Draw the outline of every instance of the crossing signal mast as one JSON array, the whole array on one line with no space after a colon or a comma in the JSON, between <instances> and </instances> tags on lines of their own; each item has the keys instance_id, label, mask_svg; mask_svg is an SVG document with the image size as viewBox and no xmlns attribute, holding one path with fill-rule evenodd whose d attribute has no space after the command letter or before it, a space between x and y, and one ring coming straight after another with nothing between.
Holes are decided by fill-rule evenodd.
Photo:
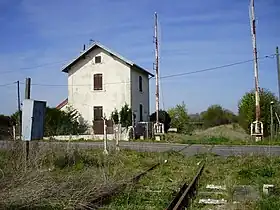
<instances>
[{"instance_id":1,"label":"crossing signal mast","mask_svg":"<svg viewBox=\"0 0 280 210\"><path fill-rule=\"evenodd\" d=\"M155 14L154 36L155 50L155 60L154 67L156 79L156 95L155 93L156 99L156 122L154 125L154 133L156 140L160 140L163 138L164 130L164 124L159 122L159 52L158 33L158 17L156 12Z\"/></svg>"},{"instance_id":2,"label":"crossing signal mast","mask_svg":"<svg viewBox=\"0 0 280 210\"><path fill-rule=\"evenodd\" d=\"M252 42L253 48L254 68L254 73L255 93L255 101L256 115L256 119L251 125L251 136L255 136L256 141L260 141L262 139L263 135L263 124L260 120L260 105L259 88L258 69L258 60L257 53L256 34L256 24L255 15L254 0L251 0L251 3L249 7L249 11L251 27Z\"/></svg>"}]
</instances>

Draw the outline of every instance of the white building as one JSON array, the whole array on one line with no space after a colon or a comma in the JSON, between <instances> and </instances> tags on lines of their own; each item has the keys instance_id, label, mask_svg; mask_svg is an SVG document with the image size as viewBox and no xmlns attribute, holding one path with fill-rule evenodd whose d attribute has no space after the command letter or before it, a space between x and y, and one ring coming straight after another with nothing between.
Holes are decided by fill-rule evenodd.
<instances>
[{"instance_id":1,"label":"white building","mask_svg":"<svg viewBox=\"0 0 280 210\"><path fill-rule=\"evenodd\" d=\"M119 111L126 102L130 108L131 107L136 116L135 121L148 121L149 117L149 78L155 76L146 70L116 53L98 43L95 43L62 69L62 71L68 74L68 98L56 107L63 110L68 105L70 105L80 113L85 121L92 125L93 120L98 121L104 115L109 119L115 108Z\"/></svg>"}]
</instances>

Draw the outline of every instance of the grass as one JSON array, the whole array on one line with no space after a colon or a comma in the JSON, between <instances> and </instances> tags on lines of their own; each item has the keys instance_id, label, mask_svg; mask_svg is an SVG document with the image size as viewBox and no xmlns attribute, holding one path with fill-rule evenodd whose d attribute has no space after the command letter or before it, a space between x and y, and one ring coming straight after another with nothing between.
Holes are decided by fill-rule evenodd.
<instances>
[{"instance_id":1,"label":"grass","mask_svg":"<svg viewBox=\"0 0 280 210\"><path fill-rule=\"evenodd\" d=\"M122 193L100 206L101 209L163 209L167 207L184 181L190 182L199 166L197 164L207 157L207 163L199 184L199 191L203 191L207 184L227 185L227 192L226 199L231 200L233 193L233 187L237 185L250 185L261 192L263 184L273 184L280 189L280 157L251 156L231 157L225 158L210 154L203 154L190 157L186 157L177 152L153 153L122 150L118 153L111 151L110 155L106 156L99 150L80 150L71 145L59 147L52 143L38 147L35 142L31 146L30 160L25 170L22 144L18 143L7 151L0 151L0 209L72 209L84 205L93 200L103 193L111 190L117 185L125 182L132 177L159 162L168 161L146 175L135 185L129 184ZM280 209L279 193L275 192L272 196L264 197L260 192L261 200L242 203L242 209ZM195 204L192 209L200 209L204 206Z\"/></svg>"},{"instance_id":2,"label":"grass","mask_svg":"<svg viewBox=\"0 0 280 210\"><path fill-rule=\"evenodd\" d=\"M136 186L129 184L126 190L130 189L132 193L134 187L138 188L144 185L146 194L138 198L141 202L155 193L158 196L144 204L151 206L165 206L173 196L182 181L192 177L196 166L196 159L192 162L188 162L186 158L177 152L158 153L140 152L125 150L118 152L111 151L108 156L104 155L101 150L81 150L70 144L59 146L52 143L48 144L40 145L35 142L31 142L29 161L26 168L24 159L23 146L19 141L7 151L0 151L0 209L73 209L84 205L106 192L108 192L118 185L125 183L129 179L159 162L164 162L167 158L168 162L160 166L143 177ZM114 200L111 204L106 204L104 208L109 205L111 209L121 209L129 206L120 199L118 201ZM130 205L136 205L136 203Z\"/></svg>"},{"instance_id":3,"label":"grass","mask_svg":"<svg viewBox=\"0 0 280 210\"><path fill-rule=\"evenodd\" d=\"M269 196L262 195L262 188L263 184L273 184L280 187L280 169L278 166L280 162L280 157L274 157L270 158L261 156L253 156L231 157L226 158L211 154L207 155L197 155L193 157L188 157L174 158L181 155L177 154L169 155L169 165L157 169L144 178L135 186L127 187L125 191L114 199L108 204L100 209L134 209L138 210L151 209L163 209L167 207L169 203L174 197L178 191L181 185L183 180L190 182L198 168L197 163L207 158L207 163L199 184L199 192L204 191L207 184L225 185L227 188L225 195L215 195L219 199L224 198L230 201L233 199L233 192L234 186L243 185L251 185L259 192L260 200L247 200L237 205L227 206L225 209L267 210L280 209L280 203L279 194L273 194ZM198 204L195 200L192 210L203 209L204 205ZM210 209L208 207L204 209Z\"/></svg>"},{"instance_id":4,"label":"grass","mask_svg":"<svg viewBox=\"0 0 280 210\"><path fill-rule=\"evenodd\" d=\"M280 209L280 202L279 195L275 194L267 197L262 195L262 190L263 184L273 184L279 188L280 186L280 168L278 167L280 162L280 157L251 156L231 157L226 158L215 156L209 156L207 159L207 164L204 171L200 181L200 186L199 191L205 191L206 184L225 185L228 190L226 199L230 201L233 199L233 187L239 185L251 185L259 192L261 197L260 200L247 202L242 202L236 209L244 209L248 210L253 209L267 210L274 209ZM193 209L202 209L203 205L196 204ZM229 206L228 209L232 209Z\"/></svg>"},{"instance_id":5,"label":"grass","mask_svg":"<svg viewBox=\"0 0 280 210\"><path fill-rule=\"evenodd\" d=\"M197 167L198 169L197 163L201 160L187 158L176 152L171 152L165 155L167 155L168 162L150 173L142 179L141 179L139 183L134 186L129 186L118 196L110 203L102 207L101 209L133 209L137 210L152 209L162 209L166 208L177 192L184 180L185 181L190 182L192 178L195 174Z\"/></svg>"},{"instance_id":6,"label":"grass","mask_svg":"<svg viewBox=\"0 0 280 210\"><path fill-rule=\"evenodd\" d=\"M231 146L236 145L271 145L273 146L280 145L280 140L276 139L270 140L270 138L266 138L261 141L257 142L253 139L247 140L243 140L237 139L233 140L222 136L218 137L211 136L205 137L200 137L181 134L167 133L169 134L166 134L164 139L160 141L156 141L152 139L146 139L142 140L138 139L133 141L140 142L145 142L164 143L168 143L189 144L194 144L215 145L227 145Z\"/></svg>"},{"instance_id":7,"label":"grass","mask_svg":"<svg viewBox=\"0 0 280 210\"><path fill-rule=\"evenodd\" d=\"M103 155L101 150L79 150L76 148L58 148L50 144L45 148L39 148L35 149L36 145L31 145L33 151L30 155L28 164L26 170L24 166L24 158L22 145L20 143L9 151L0 151L0 185L1 189L0 196L0 209L73 209L90 201L119 184L124 182L129 178L147 169L162 160L163 156L160 154L137 152L123 150L117 153L111 152L109 156Z\"/></svg>"}]
</instances>

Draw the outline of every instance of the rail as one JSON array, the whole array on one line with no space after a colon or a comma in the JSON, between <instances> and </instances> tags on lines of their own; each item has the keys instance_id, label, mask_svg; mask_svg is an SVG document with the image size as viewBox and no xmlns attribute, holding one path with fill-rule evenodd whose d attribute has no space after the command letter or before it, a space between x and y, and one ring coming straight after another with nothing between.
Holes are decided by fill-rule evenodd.
<instances>
[{"instance_id":1,"label":"rail","mask_svg":"<svg viewBox=\"0 0 280 210\"><path fill-rule=\"evenodd\" d=\"M190 201L196 194L197 189L198 181L203 171L205 165L205 161L204 163L200 163L202 164L199 168L199 169L193 179L189 185L185 182L180 189L180 190L172 201L169 205L166 210L182 210L189 207L190 203Z\"/></svg>"},{"instance_id":2,"label":"rail","mask_svg":"<svg viewBox=\"0 0 280 210\"><path fill-rule=\"evenodd\" d=\"M140 173L137 175L126 181L121 184L118 185L106 192L102 194L90 202L86 204L78 204L78 205L75 209L79 210L84 209L89 209L87 210L99 208L97 207L100 205L101 205L107 201L114 196L121 192L128 184L133 183L133 184L138 182L140 179L142 177L148 173L148 172L153 170L158 167L161 163L157 163L145 171ZM166 163L165 161L164 163Z\"/></svg>"}]
</instances>

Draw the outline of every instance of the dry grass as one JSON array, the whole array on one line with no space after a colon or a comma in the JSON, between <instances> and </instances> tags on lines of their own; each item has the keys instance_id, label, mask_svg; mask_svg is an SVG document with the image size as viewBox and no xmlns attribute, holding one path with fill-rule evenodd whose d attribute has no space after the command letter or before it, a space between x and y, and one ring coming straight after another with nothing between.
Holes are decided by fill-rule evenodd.
<instances>
[{"instance_id":1,"label":"dry grass","mask_svg":"<svg viewBox=\"0 0 280 210\"><path fill-rule=\"evenodd\" d=\"M210 128L200 131L196 131L193 135L201 138L202 137L220 137L225 138L231 140L248 140L250 139L250 135L249 135L237 124L231 124L227 125L223 125Z\"/></svg>"},{"instance_id":2,"label":"dry grass","mask_svg":"<svg viewBox=\"0 0 280 210\"><path fill-rule=\"evenodd\" d=\"M1 189L0 196L0 209L73 209L82 206L107 191L108 191L118 184L123 182L134 175L148 168L160 160L159 155L150 153L139 153L131 151L122 151L118 153L113 153L108 156L104 156L100 150L79 150L76 148L61 148L54 145L56 144L50 144L45 148L41 148L35 143L31 145L30 160L25 170L23 147L22 144L18 143L7 152L3 150L0 154L0 185Z\"/></svg>"}]
</instances>

